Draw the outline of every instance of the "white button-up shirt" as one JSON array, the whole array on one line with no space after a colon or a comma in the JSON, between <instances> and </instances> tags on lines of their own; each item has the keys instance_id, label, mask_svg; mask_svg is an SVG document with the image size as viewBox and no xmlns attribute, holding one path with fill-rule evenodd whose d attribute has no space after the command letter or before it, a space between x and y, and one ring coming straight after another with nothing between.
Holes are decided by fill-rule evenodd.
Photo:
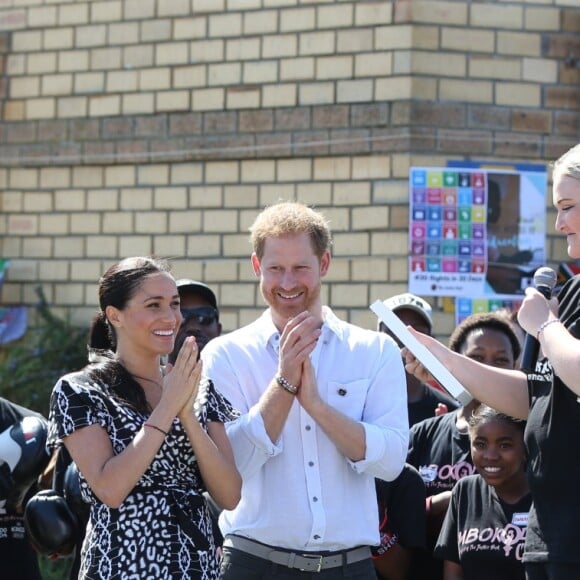
<instances>
[{"instance_id":1,"label":"white button-up shirt","mask_svg":"<svg viewBox=\"0 0 580 580\"><path fill-rule=\"evenodd\" d=\"M353 462L339 452L335 445L295 399L279 440L273 443L267 434L257 403L277 372L279 336L268 310L255 322L229 334L213 339L203 350L204 371L216 386L243 415L226 426L238 467L243 479L241 502L234 510L222 512L220 526L224 534L234 533L274 546L311 551L338 550L364 545L376 545L379 541L379 526L374 477L392 481L401 472L407 453L409 428L407 415L405 374L399 349L387 335L353 326L339 319L325 306L322 334L311 357L321 398L334 408L364 426L367 453L362 461Z\"/></svg>"}]
</instances>

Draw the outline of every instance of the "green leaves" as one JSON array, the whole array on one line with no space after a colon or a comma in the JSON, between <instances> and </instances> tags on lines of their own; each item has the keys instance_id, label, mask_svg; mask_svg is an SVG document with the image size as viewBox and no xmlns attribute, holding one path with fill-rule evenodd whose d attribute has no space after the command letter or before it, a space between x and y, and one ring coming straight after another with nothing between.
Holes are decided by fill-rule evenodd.
<instances>
[{"instance_id":1,"label":"green leaves","mask_svg":"<svg viewBox=\"0 0 580 580\"><path fill-rule=\"evenodd\" d=\"M36 289L40 299L36 309L36 316L30 316L35 324L29 328L22 339L3 346L0 352L0 395L16 403L37 411L47 417L51 391L57 380L64 374L78 370L87 364L87 351L88 329L73 326L67 321L57 317L51 312L40 287Z\"/></svg>"}]
</instances>

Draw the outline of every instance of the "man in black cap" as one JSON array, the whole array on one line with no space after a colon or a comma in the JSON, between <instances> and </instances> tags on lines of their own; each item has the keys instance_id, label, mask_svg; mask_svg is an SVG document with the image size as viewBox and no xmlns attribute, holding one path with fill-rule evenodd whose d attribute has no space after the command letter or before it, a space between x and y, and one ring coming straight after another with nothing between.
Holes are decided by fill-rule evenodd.
<instances>
[{"instance_id":1,"label":"man in black cap","mask_svg":"<svg viewBox=\"0 0 580 580\"><path fill-rule=\"evenodd\" d=\"M210 340L221 334L222 326L219 320L219 313L216 296L209 286L201 282L189 279L178 279L176 283L180 298L180 308L183 320L177 335L173 352L168 356L168 362L173 364L184 341L187 336L195 336L197 343L200 352Z\"/></svg>"}]
</instances>

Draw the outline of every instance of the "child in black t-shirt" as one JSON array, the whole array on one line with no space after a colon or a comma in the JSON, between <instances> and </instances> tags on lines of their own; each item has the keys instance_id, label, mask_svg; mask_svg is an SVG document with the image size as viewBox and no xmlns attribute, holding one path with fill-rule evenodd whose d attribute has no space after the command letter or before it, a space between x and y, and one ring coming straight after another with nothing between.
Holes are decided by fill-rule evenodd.
<instances>
[{"instance_id":1,"label":"child in black t-shirt","mask_svg":"<svg viewBox=\"0 0 580 580\"><path fill-rule=\"evenodd\" d=\"M425 487L422 479L417 470L406 463L402 472L395 480L389 482L378 479L375 480L379 509L380 531L381 544L371 548L373 560L378 580L393 580L406 578L411 561L424 551L426 534L424 505Z\"/></svg>"},{"instance_id":2,"label":"child in black t-shirt","mask_svg":"<svg viewBox=\"0 0 580 580\"><path fill-rule=\"evenodd\" d=\"M472 459L478 474L464 478L454 487L449 508L435 550L435 555L444 560L444 578L462 577L466 580L524 580L525 576L522 560L531 496L525 472L526 456L523 437L525 422L507 416L485 406L481 406L470 419L469 428Z\"/></svg>"},{"instance_id":3,"label":"child in black t-shirt","mask_svg":"<svg viewBox=\"0 0 580 580\"><path fill-rule=\"evenodd\" d=\"M410 443L407 461L419 471L426 485L427 553L414 558L407 580L439 580L443 577L441 562L431 555L439 534L453 488L461 479L476 472L471 460L468 430L468 420L481 403L475 399L466 405L453 412L423 421L413 426L410 432ZM520 344L512 326L504 316L497 313L484 313L470 315L454 330L449 342L451 349L486 365L506 369L513 369L520 352Z\"/></svg>"}]
</instances>

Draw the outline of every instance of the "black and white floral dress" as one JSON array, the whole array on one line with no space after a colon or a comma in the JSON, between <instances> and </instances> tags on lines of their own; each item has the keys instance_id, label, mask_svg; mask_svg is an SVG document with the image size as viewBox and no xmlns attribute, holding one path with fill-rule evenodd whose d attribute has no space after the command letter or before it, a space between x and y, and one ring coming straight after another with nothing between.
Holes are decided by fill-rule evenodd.
<instances>
[{"instance_id":1,"label":"black and white floral dress","mask_svg":"<svg viewBox=\"0 0 580 580\"><path fill-rule=\"evenodd\" d=\"M133 580L154 579L209 580L218 578L219 566L209 509L202 495L205 487L187 435L178 419L174 419L170 433L143 476L118 509L109 508L95 496L84 478L80 476L82 498L91 504L89 521L82 549L79 578L99 580L114 579ZM48 445L53 448L61 444L61 440L78 429L97 423L108 432L115 453L119 454L130 444L148 416L109 396L82 371L62 377L53 390L50 406ZM235 418L238 414L208 379L201 381L194 410L204 430L208 421L226 422Z\"/></svg>"}]
</instances>

